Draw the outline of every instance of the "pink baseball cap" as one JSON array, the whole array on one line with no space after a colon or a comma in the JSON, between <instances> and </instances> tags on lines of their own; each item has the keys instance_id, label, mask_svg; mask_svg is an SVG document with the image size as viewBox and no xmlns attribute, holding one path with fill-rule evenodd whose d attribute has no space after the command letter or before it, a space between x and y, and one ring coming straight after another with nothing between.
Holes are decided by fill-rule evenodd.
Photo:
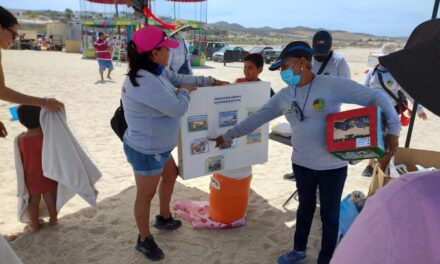
<instances>
[{"instance_id":1,"label":"pink baseball cap","mask_svg":"<svg viewBox=\"0 0 440 264\"><path fill-rule=\"evenodd\" d=\"M147 52L160 47L176 48L181 44L177 41L168 38L165 32L158 27L154 26L147 26L135 32L133 36L133 40L136 45L136 48L139 53Z\"/></svg>"}]
</instances>

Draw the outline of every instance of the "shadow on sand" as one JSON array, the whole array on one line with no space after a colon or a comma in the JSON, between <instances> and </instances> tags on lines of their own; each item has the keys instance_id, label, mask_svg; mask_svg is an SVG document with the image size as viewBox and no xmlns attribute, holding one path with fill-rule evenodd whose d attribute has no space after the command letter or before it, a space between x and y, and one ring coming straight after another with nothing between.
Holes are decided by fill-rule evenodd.
<instances>
[{"instance_id":1,"label":"shadow on sand","mask_svg":"<svg viewBox=\"0 0 440 264\"><path fill-rule=\"evenodd\" d=\"M146 259L134 249L135 242L138 233L133 214L133 206L136 189L134 185L111 197L107 198L98 203L98 209L86 208L60 218L58 226L44 228L36 234L20 234L16 240L11 242L11 246L24 263L148 263ZM265 199L252 190L250 197L246 226L237 229L221 230L208 230L192 229L190 223L184 221L183 226L174 232L159 231L152 228L152 233L165 254L165 259L161 263L275 263L278 256L292 248L293 228L285 224L295 220L295 212L282 210L274 207ZM188 187L177 181L175 188L173 200L209 200L209 194L196 188ZM157 194L153 201L151 211L152 219L159 212ZM315 254L314 249L310 249L309 253ZM314 263L311 258L308 263ZM291 204L289 208L296 207Z\"/></svg>"}]
</instances>

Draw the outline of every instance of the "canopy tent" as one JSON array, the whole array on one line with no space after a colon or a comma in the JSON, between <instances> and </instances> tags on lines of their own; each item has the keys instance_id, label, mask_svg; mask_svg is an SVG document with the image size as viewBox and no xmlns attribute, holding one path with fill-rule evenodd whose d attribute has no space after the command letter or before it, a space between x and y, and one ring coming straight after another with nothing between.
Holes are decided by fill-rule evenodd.
<instances>
[{"instance_id":1,"label":"canopy tent","mask_svg":"<svg viewBox=\"0 0 440 264\"><path fill-rule=\"evenodd\" d=\"M440 0L435 0L432 16L432 20L420 24L412 33L403 50L379 58L380 63L385 66L399 83L414 99L413 113L416 113L418 101L435 114L440 116L440 105L438 101L440 97L440 77L438 73L440 66L440 21L437 17ZM413 114L411 120L406 140L405 147L409 148L410 143L415 120L415 114Z\"/></svg>"},{"instance_id":2,"label":"canopy tent","mask_svg":"<svg viewBox=\"0 0 440 264\"><path fill-rule=\"evenodd\" d=\"M114 43L115 47L114 56L119 58L119 50L124 49L127 41L131 39L132 34L140 24L139 19L134 16L130 0L80 0L81 12L82 36L83 58L94 58L95 54L94 43L97 37L98 32L108 33L110 32L114 33Z\"/></svg>"}]
</instances>

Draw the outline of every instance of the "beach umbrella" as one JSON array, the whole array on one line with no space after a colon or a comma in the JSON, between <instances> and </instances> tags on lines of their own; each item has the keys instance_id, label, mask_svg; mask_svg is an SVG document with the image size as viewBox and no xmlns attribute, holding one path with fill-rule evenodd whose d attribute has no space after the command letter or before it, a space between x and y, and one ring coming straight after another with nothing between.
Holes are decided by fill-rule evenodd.
<instances>
[{"instance_id":1,"label":"beach umbrella","mask_svg":"<svg viewBox=\"0 0 440 264\"><path fill-rule=\"evenodd\" d=\"M425 22L419 25L412 33L404 49L386 56L379 58L380 63L387 68L400 85L413 97L415 101L419 102L436 115L440 115L440 106L439 102L440 96L440 77L439 73L440 65L440 19L436 19Z\"/></svg>"},{"instance_id":2,"label":"beach umbrella","mask_svg":"<svg viewBox=\"0 0 440 264\"><path fill-rule=\"evenodd\" d=\"M437 73L440 68L440 19L436 19L440 0L435 0L432 19L417 26L411 34L403 50L379 58L380 63L385 66L399 83L414 99L413 113L417 111L418 101L433 113L440 116L440 105L438 101L440 97L440 75ZM405 147L409 148L416 115L412 115L410 124L406 140Z\"/></svg>"}]
</instances>

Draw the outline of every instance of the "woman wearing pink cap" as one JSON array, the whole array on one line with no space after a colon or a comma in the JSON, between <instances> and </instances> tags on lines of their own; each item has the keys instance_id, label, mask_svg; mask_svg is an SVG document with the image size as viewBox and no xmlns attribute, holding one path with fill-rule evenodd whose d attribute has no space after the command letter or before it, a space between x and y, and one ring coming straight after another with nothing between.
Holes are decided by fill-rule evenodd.
<instances>
[{"instance_id":1,"label":"woman wearing pink cap","mask_svg":"<svg viewBox=\"0 0 440 264\"><path fill-rule=\"evenodd\" d=\"M181 221L173 219L170 210L170 202L178 171L177 167L170 152L177 146L179 128L179 119L187 111L191 92L202 86L222 85L227 83L208 77L200 77L176 74L164 68L168 65L169 53L169 48L178 48L179 42L167 38L166 34L159 27L149 26L136 31L127 48L127 53L129 61L129 70L122 89L122 99L126 121L128 126L124 136L124 151L134 172L137 189L134 212L139 232L136 249L144 254L150 260L161 260L164 256L162 250L156 244L150 232L149 225L150 205L159 184L160 214L156 216L154 227L161 230L175 230L181 226Z\"/></svg>"}]
</instances>

